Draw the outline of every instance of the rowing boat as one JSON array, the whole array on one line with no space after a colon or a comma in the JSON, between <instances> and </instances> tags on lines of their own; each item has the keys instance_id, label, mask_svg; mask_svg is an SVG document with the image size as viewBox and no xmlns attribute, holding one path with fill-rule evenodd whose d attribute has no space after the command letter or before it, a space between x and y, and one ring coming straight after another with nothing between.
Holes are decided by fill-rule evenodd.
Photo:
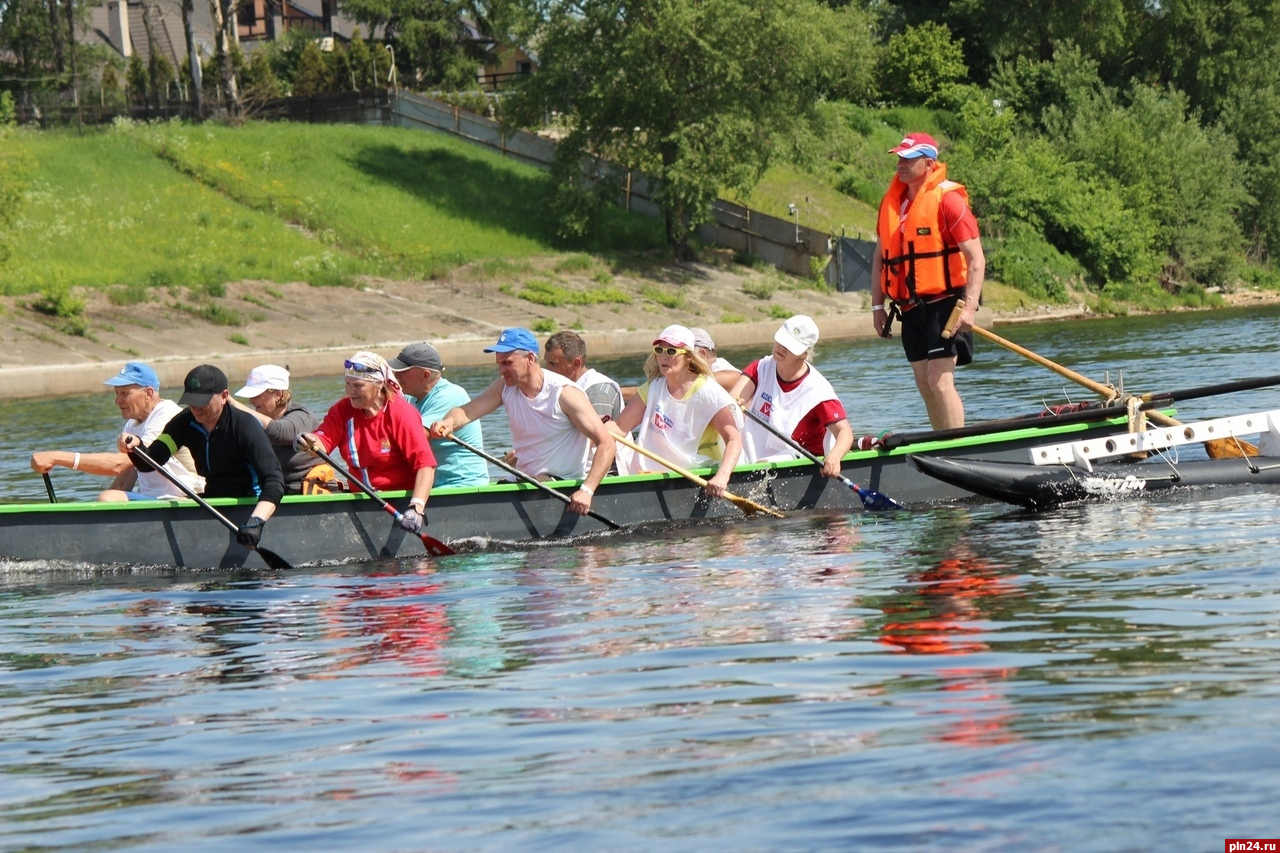
<instances>
[{"instance_id":1,"label":"rowing boat","mask_svg":"<svg viewBox=\"0 0 1280 853\"><path fill-rule=\"evenodd\" d=\"M1215 486L1280 484L1280 410L1153 429L1104 438L1054 444L1030 449L1030 458L1022 461L912 455L911 462L918 470L944 482L983 497L1037 510L1077 501L1104 501L1138 497L1173 490ZM1175 452L1183 446L1209 441L1229 441L1255 433L1261 436L1258 455L1229 458L1181 460ZM1144 462L1131 462L1115 460L1133 454L1148 455Z\"/></svg>"},{"instance_id":2,"label":"rowing boat","mask_svg":"<svg viewBox=\"0 0 1280 853\"><path fill-rule=\"evenodd\" d=\"M263 557L240 546L231 532L201 508L186 501L134 501L126 503L0 504L0 558L16 561L52 561L85 564L264 568ZM1101 437L1126 429L1122 407L1070 416L1011 419L982 434L958 436L925 432L892 436L879 448L847 454L841 466L846 477L903 502L949 501L968 495L963 489L932 479L906 463L910 453L998 460L1025 460L1029 448L1049 441ZM394 525L380 506L362 495L342 494L286 497L267 526L262 543L293 565L423 555L423 542ZM429 534L464 550L473 541L511 542L572 537L609 531L602 520L568 513L563 502L527 484L495 484L477 488L443 488L432 491L428 506ZM703 491L679 475L658 473L606 478L597 489L592 508L598 516L626 527L646 523L737 517L739 511L727 502L709 500ZM808 459L739 466L730 481L733 490L785 512L811 509L861 511L857 497L839 482L824 478ZM208 500L237 525L247 519L256 501L248 498ZM383 495L394 505L407 506L405 493L390 492ZM572 494L575 482L548 482L552 488Z\"/></svg>"}]
</instances>

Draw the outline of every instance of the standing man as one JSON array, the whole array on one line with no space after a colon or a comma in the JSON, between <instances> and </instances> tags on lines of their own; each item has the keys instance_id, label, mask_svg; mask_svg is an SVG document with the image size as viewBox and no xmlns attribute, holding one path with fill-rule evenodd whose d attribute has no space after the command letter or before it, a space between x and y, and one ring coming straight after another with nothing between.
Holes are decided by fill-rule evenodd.
<instances>
[{"instance_id":1,"label":"standing man","mask_svg":"<svg viewBox=\"0 0 1280 853\"><path fill-rule=\"evenodd\" d=\"M496 344L484 350L493 354L500 377L472 401L454 409L430 427L432 437L443 438L474 420L505 406L516 456L523 471L540 479L583 479L582 485L573 493L569 509L578 514L590 512L593 494L615 458L615 442L584 393L565 376L541 368L538 362L539 346L532 332L520 327L503 330ZM583 475L589 457L591 467Z\"/></svg>"},{"instance_id":2,"label":"standing man","mask_svg":"<svg viewBox=\"0 0 1280 853\"><path fill-rule=\"evenodd\" d=\"M204 495L208 497L232 497L255 496L259 499L249 520L237 532L238 542L248 548L257 548L265 522L273 515L285 489L280 462L263 428L254 416L227 403L230 396L226 375L218 367L206 364L195 367L186 376L180 403L189 407L172 418L157 438L143 449L158 465L163 465L182 447L190 448L198 473L206 479ZM131 454L131 460L139 472L153 471L152 466L131 452L143 445L137 436L126 434L121 439L120 449Z\"/></svg>"},{"instance_id":3,"label":"standing man","mask_svg":"<svg viewBox=\"0 0 1280 853\"><path fill-rule=\"evenodd\" d=\"M186 498L183 494L157 471L137 472L124 452L85 453L56 450L34 452L31 458L31 468L43 474L58 466L114 478L111 486L99 495L98 501L115 502L137 500ZM154 370L142 362L129 362L116 374L102 383L114 387L116 404L125 420L123 431L149 443L157 437L169 420L182 410L175 402L159 397L160 381ZM189 452L170 460L165 465L165 469L199 493L204 489L204 480L193 473L194 467Z\"/></svg>"},{"instance_id":4,"label":"standing man","mask_svg":"<svg viewBox=\"0 0 1280 853\"><path fill-rule=\"evenodd\" d=\"M586 366L585 362L587 353L585 342L577 333L565 330L552 335L546 343L544 360L546 368L569 379L586 394L593 407L604 423L616 419L622 408L622 392L617 382L593 369Z\"/></svg>"},{"instance_id":5,"label":"standing man","mask_svg":"<svg viewBox=\"0 0 1280 853\"><path fill-rule=\"evenodd\" d=\"M986 266L976 221L968 205L966 187L946 179L946 165L938 162L938 146L929 134L912 133L890 152L898 155L897 173L882 201L878 215L876 251L872 263L873 326L879 336L888 337L890 307L901 315L903 347L934 430L964 426L964 407L954 383L954 368L973 361L972 325L979 303ZM953 334L943 335L959 299L963 299Z\"/></svg>"},{"instance_id":6,"label":"standing man","mask_svg":"<svg viewBox=\"0 0 1280 853\"><path fill-rule=\"evenodd\" d=\"M452 409L467 404L471 398L466 390L443 378L444 367L439 352L428 342L407 345L389 364L404 392L419 411L424 428L443 418ZM430 439L430 445L437 462L433 487L462 486L483 486L489 483L488 469L484 459L448 439ZM480 421L474 421L456 430L457 437L483 451L483 435Z\"/></svg>"}]
</instances>

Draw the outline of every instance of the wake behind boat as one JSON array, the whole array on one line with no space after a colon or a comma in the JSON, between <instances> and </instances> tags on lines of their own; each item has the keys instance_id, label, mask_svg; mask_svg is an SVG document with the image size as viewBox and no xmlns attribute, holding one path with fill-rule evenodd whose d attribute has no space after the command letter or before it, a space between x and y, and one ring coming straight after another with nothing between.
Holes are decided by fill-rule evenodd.
<instances>
[{"instance_id":1,"label":"wake behind boat","mask_svg":"<svg viewBox=\"0 0 1280 853\"><path fill-rule=\"evenodd\" d=\"M1114 436L1032 448L1030 461L1015 462L986 459L912 455L910 461L919 471L980 496L1033 509L1043 509L1074 501L1126 499L1169 490L1212 486L1280 484L1280 410L1275 410ZM1211 440L1238 439L1251 434L1259 434L1259 454L1227 458L1181 461L1171 451L1185 445ZM1147 461L1092 463L1134 453L1153 454Z\"/></svg>"}]
</instances>

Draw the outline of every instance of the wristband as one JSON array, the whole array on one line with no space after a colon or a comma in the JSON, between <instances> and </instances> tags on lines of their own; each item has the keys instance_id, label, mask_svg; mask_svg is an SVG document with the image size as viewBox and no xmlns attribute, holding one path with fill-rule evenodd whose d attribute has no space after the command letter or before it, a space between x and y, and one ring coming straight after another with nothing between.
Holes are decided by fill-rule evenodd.
<instances>
[{"instance_id":1,"label":"wristband","mask_svg":"<svg viewBox=\"0 0 1280 853\"><path fill-rule=\"evenodd\" d=\"M579 489L588 493L589 495L594 496L594 490L589 486L585 484L580 485Z\"/></svg>"},{"instance_id":2,"label":"wristband","mask_svg":"<svg viewBox=\"0 0 1280 853\"><path fill-rule=\"evenodd\" d=\"M74 470L78 470L81 460L81 452L74 452L72 468Z\"/></svg>"},{"instance_id":3,"label":"wristband","mask_svg":"<svg viewBox=\"0 0 1280 853\"><path fill-rule=\"evenodd\" d=\"M411 498L409 502L411 507L415 507L421 514L425 509L425 500L420 498Z\"/></svg>"},{"instance_id":4,"label":"wristband","mask_svg":"<svg viewBox=\"0 0 1280 853\"><path fill-rule=\"evenodd\" d=\"M883 304L872 305L872 311L882 311L886 309Z\"/></svg>"}]
</instances>

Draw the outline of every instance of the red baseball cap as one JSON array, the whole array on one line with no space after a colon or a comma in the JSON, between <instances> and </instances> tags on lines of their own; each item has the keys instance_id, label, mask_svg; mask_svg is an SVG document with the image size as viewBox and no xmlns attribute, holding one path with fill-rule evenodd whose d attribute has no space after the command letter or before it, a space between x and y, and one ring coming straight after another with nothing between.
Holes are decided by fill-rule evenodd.
<instances>
[{"instance_id":1,"label":"red baseball cap","mask_svg":"<svg viewBox=\"0 0 1280 853\"><path fill-rule=\"evenodd\" d=\"M938 145L931 135L923 133L912 133L907 135L897 147L891 149L889 153L896 154L905 159L911 159L923 156L936 160L938 156Z\"/></svg>"}]
</instances>

